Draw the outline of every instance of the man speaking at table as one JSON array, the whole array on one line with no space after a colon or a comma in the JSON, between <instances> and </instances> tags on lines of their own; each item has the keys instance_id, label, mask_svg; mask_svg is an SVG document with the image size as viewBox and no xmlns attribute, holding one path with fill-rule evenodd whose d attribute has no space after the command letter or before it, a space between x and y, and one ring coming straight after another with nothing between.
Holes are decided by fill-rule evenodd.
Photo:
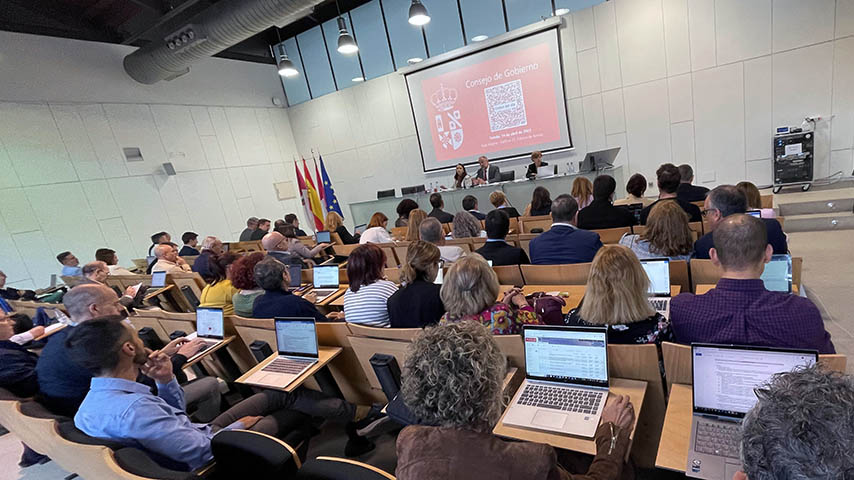
<instances>
[{"instance_id":1,"label":"man speaking at table","mask_svg":"<svg viewBox=\"0 0 854 480\"><path fill-rule=\"evenodd\" d=\"M480 156L478 160L480 167L477 172L476 177L472 183L475 185L481 185L499 181L500 177L500 172L498 166L490 166L488 158L485 156Z\"/></svg>"}]
</instances>

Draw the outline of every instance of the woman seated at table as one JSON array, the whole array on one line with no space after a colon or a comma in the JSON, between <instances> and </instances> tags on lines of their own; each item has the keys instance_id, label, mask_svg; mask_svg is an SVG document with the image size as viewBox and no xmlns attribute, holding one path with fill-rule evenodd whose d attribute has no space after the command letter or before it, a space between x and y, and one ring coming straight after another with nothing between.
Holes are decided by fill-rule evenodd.
<instances>
[{"instance_id":1,"label":"woman seated at table","mask_svg":"<svg viewBox=\"0 0 854 480\"><path fill-rule=\"evenodd\" d=\"M585 177L576 177L572 184L571 195L576 201L578 205L578 209L581 210L593 202L593 186L591 181Z\"/></svg>"},{"instance_id":2,"label":"woman seated at table","mask_svg":"<svg viewBox=\"0 0 854 480\"><path fill-rule=\"evenodd\" d=\"M480 323L488 327L493 334L499 335L520 334L523 324L543 324L520 290L513 288L504 294L501 301L497 302L500 288L497 275L484 258L478 254L468 254L454 262L445 275L441 291L441 298L447 312L441 319L441 323L453 323L470 320Z\"/></svg>"},{"instance_id":3,"label":"woman seated at table","mask_svg":"<svg viewBox=\"0 0 854 480\"><path fill-rule=\"evenodd\" d=\"M643 197L647 187L647 179L641 174L635 172L629 179L626 185L627 196L626 198L614 201L614 205L628 205L641 204L645 207L653 203L655 199Z\"/></svg>"},{"instance_id":4,"label":"woman seated at table","mask_svg":"<svg viewBox=\"0 0 854 480\"><path fill-rule=\"evenodd\" d=\"M626 247L618 245L605 245L598 252L592 262L584 296L579 306L571 311L567 318L567 324L586 326L608 326L608 342L616 344L643 344L652 343L659 344L663 341L673 341L673 335L669 321L652 307L648 299L649 280L637 257Z\"/></svg>"},{"instance_id":5,"label":"woman seated at table","mask_svg":"<svg viewBox=\"0 0 854 480\"><path fill-rule=\"evenodd\" d=\"M233 297L239 290L232 284L231 275L231 266L239 258L235 255L227 252L223 254L213 257L209 264L210 279L208 283L201 292L200 307L206 307L221 308L224 315L233 315L235 312L233 304Z\"/></svg>"},{"instance_id":6,"label":"woman seated at table","mask_svg":"<svg viewBox=\"0 0 854 480\"><path fill-rule=\"evenodd\" d=\"M759 210L761 218L776 218L776 214L773 208L762 208L761 195L759 189L751 182L744 181L738 183L735 187L746 196L747 200L748 210Z\"/></svg>"},{"instance_id":7,"label":"woman seated at table","mask_svg":"<svg viewBox=\"0 0 854 480\"><path fill-rule=\"evenodd\" d=\"M264 294L258 297L254 303L252 317L257 318L296 317L310 317L320 322L343 319L342 315L337 312L332 312L325 316L317 310L314 304L316 300L316 294L312 292L306 294L301 297L293 294L289 291L290 277L288 267L274 258L268 256L256 264L254 268L255 282L264 290Z\"/></svg>"},{"instance_id":8,"label":"woman seated at table","mask_svg":"<svg viewBox=\"0 0 854 480\"><path fill-rule=\"evenodd\" d=\"M504 193L500 190L496 190L491 193L489 197L490 203L497 209L503 209L507 213L510 218L515 218L520 216L518 212L515 208L510 205L509 201Z\"/></svg>"},{"instance_id":9,"label":"woman seated at table","mask_svg":"<svg viewBox=\"0 0 854 480\"><path fill-rule=\"evenodd\" d=\"M343 219L337 212L329 211L326 217L324 227L326 231L333 232L339 236L344 244L355 244L359 243L359 235L352 236L343 224Z\"/></svg>"},{"instance_id":10,"label":"woman seated at table","mask_svg":"<svg viewBox=\"0 0 854 480\"><path fill-rule=\"evenodd\" d=\"M482 232L481 223L471 213L464 211L460 211L454 215L454 219L452 223L452 235L454 239L479 237L486 232Z\"/></svg>"},{"instance_id":11,"label":"woman seated at table","mask_svg":"<svg viewBox=\"0 0 854 480\"><path fill-rule=\"evenodd\" d=\"M399 202L396 208L396 213L399 215L395 222L395 227L404 227L408 225L408 220L410 212L414 210L419 208L418 204L413 199L405 198Z\"/></svg>"},{"instance_id":12,"label":"woman seated at table","mask_svg":"<svg viewBox=\"0 0 854 480\"><path fill-rule=\"evenodd\" d=\"M539 186L534 189L532 196L532 200L525 209L525 216L537 216L550 215L551 211L551 205L550 192L545 187Z\"/></svg>"},{"instance_id":13,"label":"woman seated at table","mask_svg":"<svg viewBox=\"0 0 854 480\"><path fill-rule=\"evenodd\" d=\"M344 295L344 312L347 322L376 327L390 327L389 312L387 304L388 300L397 290L397 286L392 282L384 278L384 271L386 259L385 254L381 248L372 244L358 246L348 257L347 266L347 273L350 285Z\"/></svg>"},{"instance_id":14,"label":"woman seated at table","mask_svg":"<svg viewBox=\"0 0 854 480\"><path fill-rule=\"evenodd\" d=\"M395 328L418 328L437 323L445 312L440 295L441 285L434 283L439 268L440 254L438 247L430 243L422 241L415 241L408 248L405 262L400 272L401 288L388 299L387 304L390 320L390 327Z\"/></svg>"},{"instance_id":15,"label":"woman seated at table","mask_svg":"<svg viewBox=\"0 0 854 480\"><path fill-rule=\"evenodd\" d=\"M302 260L307 266L312 266L316 263L314 258L325 249L331 245L327 243L319 243L310 249L297 238L295 226L286 223L279 231L285 238L287 245L287 251L292 255Z\"/></svg>"},{"instance_id":16,"label":"woman seated at table","mask_svg":"<svg viewBox=\"0 0 854 480\"><path fill-rule=\"evenodd\" d=\"M380 212L376 212L372 216L367 226L367 229L361 234L359 242L360 244L375 243L393 243L393 239L387 229L388 219L386 215Z\"/></svg>"},{"instance_id":17,"label":"woman seated at table","mask_svg":"<svg viewBox=\"0 0 854 480\"><path fill-rule=\"evenodd\" d=\"M242 256L231 265L231 277L232 285L239 290L233 295L232 300L235 314L244 317L252 317L254 301L265 292L257 284L254 277L254 266L265 257L264 253L256 252L250 254Z\"/></svg>"},{"instance_id":18,"label":"woman seated at table","mask_svg":"<svg viewBox=\"0 0 854 480\"><path fill-rule=\"evenodd\" d=\"M405 240L411 242L420 240L420 225L427 217L427 213L423 210L417 209L410 212Z\"/></svg>"},{"instance_id":19,"label":"woman seated at table","mask_svg":"<svg viewBox=\"0 0 854 480\"><path fill-rule=\"evenodd\" d=\"M462 163L458 163L455 168L454 183L454 189L469 188L472 186L472 178L468 174L465 167Z\"/></svg>"},{"instance_id":20,"label":"woman seated at table","mask_svg":"<svg viewBox=\"0 0 854 480\"><path fill-rule=\"evenodd\" d=\"M488 330L471 321L425 328L410 345L404 367L401 394L405 403L422 424L409 426L402 430L397 439L397 464L395 475L398 480L430 480L440 478L444 480L481 479L537 479L562 480L581 479L614 480L621 478L635 415L633 406L626 396L612 396L606 403L593 441L596 446L596 455L586 474L577 476L569 473L559 464L553 447L540 443L505 440L491 433L504 410L503 385L506 369L505 356Z\"/></svg>"},{"instance_id":21,"label":"woman seated at table","mask_svg":"<svg viewBox=\"0 0 854 480\"><path fill-rule=\"evenodd\" d=\"M625 234L618 243L629 248L641 259L661 257L667 257L673 260L689 260L693 250L694 238L688 222L689 218L677 202L659 202L651 209L644 232L640 234Z\"/></svg>"}]
</instances>

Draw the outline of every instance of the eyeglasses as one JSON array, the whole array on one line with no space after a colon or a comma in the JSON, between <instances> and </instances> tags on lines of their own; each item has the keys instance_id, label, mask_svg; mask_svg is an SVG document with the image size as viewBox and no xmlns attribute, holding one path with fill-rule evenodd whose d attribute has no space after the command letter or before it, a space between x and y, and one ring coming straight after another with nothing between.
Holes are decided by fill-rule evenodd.
<instances>
[{"instance_id":1,"label":"eyeglasses","mask_svg":"<svg viewBox=\"0 0 854 480\"><path fill-rule=\"evenodd\" d=\"M702 216L705 217L709 215L712 211L718 211L720 210L713 208L709 208L711 209L705 209L701 211Z\"/></svg>"}]
</instances>

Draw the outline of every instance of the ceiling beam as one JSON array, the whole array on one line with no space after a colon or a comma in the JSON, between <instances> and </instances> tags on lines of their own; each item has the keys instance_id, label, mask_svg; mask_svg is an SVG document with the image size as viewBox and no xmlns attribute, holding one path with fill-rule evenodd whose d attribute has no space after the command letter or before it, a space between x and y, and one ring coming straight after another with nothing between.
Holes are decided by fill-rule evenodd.
<instances>
[{"instance_id":1,"label":"ceiling beam","mask_svg":"<svg viewBox=\"0 0 854 480\"><path fill-rule=\"evenodd\" d=\"M131 0L129 1L138 6L151 11L158 14L162 14L167 12L168 8L164 5L162 1L158 0Z\"/></svg>"},{"instance_id":2,"label":"ceiling beam","mask_svg":"<svg viewBox=\"0 0 854 480\"><path fill-rule=\"evenodd\" d=\"M159 18L156 22L145 29L126 38L120 42L124 45L130 45L139 39L144 37L184 12L200 1L198 0L186 0L176 7L169 11Z\"/></svg>"}]
</instances>

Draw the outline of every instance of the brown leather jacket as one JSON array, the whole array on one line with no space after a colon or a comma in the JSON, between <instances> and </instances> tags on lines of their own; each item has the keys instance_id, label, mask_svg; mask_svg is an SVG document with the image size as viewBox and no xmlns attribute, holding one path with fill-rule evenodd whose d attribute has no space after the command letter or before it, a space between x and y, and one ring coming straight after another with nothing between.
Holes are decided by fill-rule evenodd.
<instances>
[{"instance_id":1,"label":"brown leather jacket","mask_svg":"<svg viewBox=\"0 0 854 480\"><path fill-rule=\"evenodd\" d=\"M574 475L567 472L558 464L555 451L551 446L529 442L509 442L489 433L482 433L459 429L439 427L409 426L400 433L397 440L397 459L396 480L480 480L531 480L536 479L559 480L615 480L620 478L629 441L627 431L619 432L615 449L608 455L611 438L608 425L601 425L596 433L597 454L585 475Z\"/></svg>"}]
</instances>

